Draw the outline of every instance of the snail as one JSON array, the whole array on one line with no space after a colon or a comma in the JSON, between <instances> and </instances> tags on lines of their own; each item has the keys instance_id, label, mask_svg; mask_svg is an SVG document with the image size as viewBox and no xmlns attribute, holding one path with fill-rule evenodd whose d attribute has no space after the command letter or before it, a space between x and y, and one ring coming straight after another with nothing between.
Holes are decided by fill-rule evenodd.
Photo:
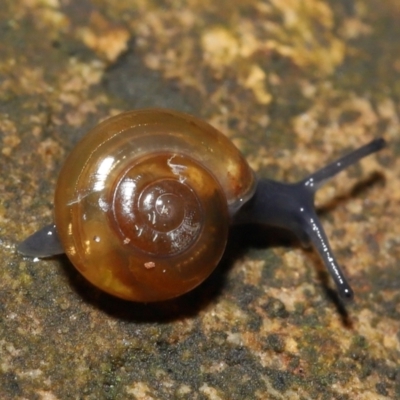
<instances>
[{"instance_id":1,"label":"snail","mask_svg":"<svg viewBox=\"0 0 400 400\"><path fill-rule=\"evenodd\" d=\"M71 152L61 170L56 187L54 207L55 222L39 230L20 244L17 251L25 256L44 258L64 253L85 278L98 288L115 296L128 300L146 302L166 300L188 292L206 279L218 264L224 252L230 225L246 223L264 224L291 230L303 245L315 248L336 284L339 294L346 299L353 298L353 292L336 260L314 207L314 195L321 185L342 170L384 147L384 139L378 138L319 170L296 183L287 183L258 178L239 151L229 139L206 122L187 114L165 109L146 109L126 112L106 120L90 131Z\"/></svg>"}]
</instances>

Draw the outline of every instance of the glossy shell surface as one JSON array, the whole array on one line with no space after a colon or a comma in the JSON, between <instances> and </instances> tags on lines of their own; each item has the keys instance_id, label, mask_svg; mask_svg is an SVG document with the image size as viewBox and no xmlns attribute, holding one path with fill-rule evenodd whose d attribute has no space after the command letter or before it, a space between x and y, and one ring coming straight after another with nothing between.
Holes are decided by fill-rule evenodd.
<instances>
[{"instance_id":1,"label":"glossy shell surface","mask_svg":"<svg viewBox=\"0 0 400 400\"><path fill-rule=\"evenodd\" d=\"M230 215L252 196L255 184L252 171L235 146L222 134L208 124L194 117L171 110L148 109L124 113L104 121L88 133L70 154L60 173L55 196L55 221L58 233L67 255L76 268L95 286L115 296L134 301L157 301L175 297L192 289L208 277L220 260L225 248L229 226Z\"/></svg>"}]
</instances>

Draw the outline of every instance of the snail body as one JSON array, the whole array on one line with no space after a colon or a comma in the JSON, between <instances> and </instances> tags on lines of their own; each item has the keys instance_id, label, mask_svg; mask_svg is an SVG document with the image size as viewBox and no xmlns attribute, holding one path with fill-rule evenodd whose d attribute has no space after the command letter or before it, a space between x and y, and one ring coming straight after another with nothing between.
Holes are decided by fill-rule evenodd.
<instances>
[{"instance_id":1,"label":"snail body","mask_svg":"<svg viewBox=\"0 0 400 400\"><path fill-rule=\"evenodd\" d=\"M160 301L178 296L189 291L205 280L219 263L225 248L229 227L233 223L259 223L277 226L292 230L305 245L314 245L335 281L342 297L351 298L353 293L339 268L314 208L314 193L323 182L363 157L384 147L383 139L375 140L295 184L289 184L257 178L241 154L228 138L208 124L192 116L174 111L161 109L146 109L122 113L103 122L89 132L68 156L58 179L55 196L55 224L45 227L21 243L18 249L23 255L45 257L65 252L74 266L95 286L115 296L134 301Z\"/></svg>"}]
</instances>

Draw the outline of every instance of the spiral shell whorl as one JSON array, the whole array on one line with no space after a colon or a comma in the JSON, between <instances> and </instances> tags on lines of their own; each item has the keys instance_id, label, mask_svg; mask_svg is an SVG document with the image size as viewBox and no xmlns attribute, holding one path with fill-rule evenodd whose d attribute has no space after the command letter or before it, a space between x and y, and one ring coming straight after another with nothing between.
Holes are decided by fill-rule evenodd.
<instances>
[{"instance_id":1,"label":"spiral shell whorl","mask_svg":"<svg viewBox=\"0 0 400 400\"><path fill-rule=\"evenodd\" d=\"M228 166L226 171L219 171L217 165L223 160L214 154L216 142L228 140L208 125L197 127L198 120L183 114L160 110L145 110L125 113L104 122L89 132L70 155L61 172L55 198L55 212L56 226L67 255L78 270L94 285L114 295L131 300L153 301L171 298L191 290L205 279L219 262L226 244L229 221L229 196L233 205L235 191L242 190L244 198L253 186L251 170L246 171L246 165L234 166L237 149L232 145L223 149ZM248 174L247 182L238 184L232 170L238 175ZM227 182L232 184L226 191Z\"/></svg>"}]
</instances>

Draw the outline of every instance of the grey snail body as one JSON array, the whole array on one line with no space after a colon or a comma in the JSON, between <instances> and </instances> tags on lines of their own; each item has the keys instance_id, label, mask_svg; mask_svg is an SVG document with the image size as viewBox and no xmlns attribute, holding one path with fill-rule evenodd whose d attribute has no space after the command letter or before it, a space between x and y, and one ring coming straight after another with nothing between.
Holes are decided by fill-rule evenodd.
<instances>
[{"instance_id":1,"label":"grey snail body","mask_svg":"<svg viewBox=\"0 0 400 400\"><path fill-rule=\"evenodd\" d=\"M115 296L134 301L160 301L178 296L189 291L206 279L218 264L225 249L229 228L232 224L255 223L276 226L293 231L303 245L312 245L316 249L335 282L342 297L349 299L353 297L353 292L346 280L335 258L314 207L314 194L324 182L362 158L381 149L385 144L384 139L376 139L314 173L297 183L291 184L258 178L238 150L227 137L208 124L190 115L166 109L146 109L122 113L103 122L89 132L69 155L60 173L55 194L55 224L44 227L19 245L18 251L25 256L48 257L65 252L73 265L95 286Z\"/></svg>"}]
</instances>

